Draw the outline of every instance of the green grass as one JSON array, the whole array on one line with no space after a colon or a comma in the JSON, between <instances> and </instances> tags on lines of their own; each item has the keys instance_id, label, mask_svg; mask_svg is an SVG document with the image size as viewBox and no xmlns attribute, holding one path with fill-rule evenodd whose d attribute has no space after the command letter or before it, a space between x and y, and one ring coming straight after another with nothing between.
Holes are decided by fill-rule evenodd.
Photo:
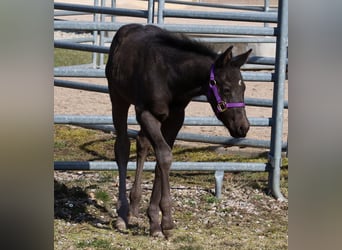
<instances>
[{"instance_id":1,"label":"green grass","mask_svg":"<svg viewBox=\"0 0 342 250\"><path fill-rule=\"evenodd\" d=\"M83 249L87 248L102 249L109 249L111 245L111 242L109 240L103 239L95 239L93 240L83 240L78 243L77 244L77 248Z\"/></svg>"},{"instance_id":2,"label":"green grass","mask_svg":"<svg viewBox=\"0 0 342 250\"><path fill-rule=\"evenodd\" d=\"M82 64L88 64L92 62L92 53L90 52L79 51L55 48L54 51L54 67L64 66L68 66Z\"/></svg>"},{"instance_id":3,"label":"green grass","mask_svg":"<svg viewBox=\"0 0 342 250\"><path fill-rule=\"evenodd\" d=\"M100 200L105 203L109 201L110 200L110 196L109 196L108 192L107 192L103 190L99 190L95 192L95 198L99 200Z\"/></svg>"},{"instance_id":4,"label":"green grass","mask_svg":"<svg viewBox=\"0 0 342 250\"><path fill-rule=\"evenodd\" d=\"M55 160L64 160L65 158L72 158L75 160L114 160L113 155L114 136L93 130L79 128L77 129L71 126L55 125ZM224 154L215 152L216 146L209 146L187 147L175 145L173 152L173 157L174 161L181 161L188 162L186 161L213 162L211 161L225 162L229 161L238 162L244 161L251 162L266 162L268 158L260 156L252 157L243 157L236 154ZM135 140L131 140L131 149L130 160L135 160L136 156L136 149ZM147 160L155 160L152 149L151 149ZM64 153L64 148L68 148L68 157ZM284 159L283 165L287 165L287 160Z\"/></svg>"},{"instance_id":5,"label":"green grass","mask_svg":"<svg viewBox=\"0 0 342 250\"><path fill-rule=\"evenodd\" d=\"M92 52L81 51L55 48L54 51L54 67L67 66L77 65L84 64L91 64L92 62ZM106 62L109 55L105 54L104 58L104 62Z\"/></svg>"}]
</instances>

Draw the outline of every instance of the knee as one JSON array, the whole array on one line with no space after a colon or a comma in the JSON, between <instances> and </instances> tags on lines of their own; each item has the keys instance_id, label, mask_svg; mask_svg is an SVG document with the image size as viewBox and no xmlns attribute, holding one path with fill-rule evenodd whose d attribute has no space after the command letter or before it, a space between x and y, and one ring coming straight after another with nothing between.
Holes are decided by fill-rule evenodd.
<instances>
[{"instance_id":1,"label":"knee","mask_svg":"<svg viewBox=\"0 0 342 250\"><path fill-rule=\"evenodd\" d=\"M169 170L170 167L172 163L173 158L171 149L169 147L164 149L159 152L156 153L156 155L159 165L163 167L162 168Z\"/></svg>"},{"instance_id":2,"label":"knee","mask_svg":"<svg viewBox=\"0 0 342 250\"><path fill-rule=\"evenodd\" d=\"M149 141L146 137L142 135L138 135L136 139L137 151L138 155L142 155L146 154L150 146L150 142Z\"/></svg>"}]
</instances>

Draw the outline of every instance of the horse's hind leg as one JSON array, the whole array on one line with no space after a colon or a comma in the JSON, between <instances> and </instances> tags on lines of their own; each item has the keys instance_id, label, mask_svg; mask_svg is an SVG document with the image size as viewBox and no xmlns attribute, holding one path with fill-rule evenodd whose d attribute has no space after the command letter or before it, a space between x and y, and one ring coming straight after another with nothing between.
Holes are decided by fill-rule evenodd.
<instances>
[{"instance_id":1,"label":"horse's hind leg","mask_svg":"<svg viewBox=\"0 0 342 250\"><path fill-rule=\"evenodd\" d=\"M114 147L115 155L115 159L117 163L119 171L119 196L117 206L118 220L117 218L116 226L118 230L126 230L128 222L128 217L127 219L129 209L126 191L126 184L127 166L129 157L130 147L130 143L127 132L127 122L128 108L131 105L119 96L114 93L111 93L113 121L117 136Z\"/></svg>"},{"instance_id":2,"label":"horse's hind leg","mask_svg":"<svg viewBox=\"0 0 342 250\"><path fill-rule=\"evenodd\" d=\"M182 126L184 121L184 114L185 116L184 110L171 110L168 119L164 121L161 128L163 136L170 148L172 149L176 138L178 133ZM160 203L160 208L162 212L162 216L161 225L163 232L166 237L168 237L170 233L169 230L173 228L174 226L174 222L173 224L172 218L168 213L172 214L170 213L172 212L168 210L172 208L170 207L169 209L167 202L161 196ZM162 183L163 187L166 183ZM169 177L169 172L168 175Z\"/></svg>"},{"instance_id":3,"label":"horse's hind leg","mask_svg":"<svg viewBox=\"0 0 342 250\"><path fill-rule=\"evenodd\" d=\"M137 217L138 215L139 207L139 203L141 199L142 194L141 185L142 173L145 160L148 153L148 150L150 146L150 144L149 140L145 136L142 131L140 131L136 139L137 149L137 165L135 177L135 180L133 184L132 189L130 193L130 208L129 217Z\"/></svg>"}]
</instances>

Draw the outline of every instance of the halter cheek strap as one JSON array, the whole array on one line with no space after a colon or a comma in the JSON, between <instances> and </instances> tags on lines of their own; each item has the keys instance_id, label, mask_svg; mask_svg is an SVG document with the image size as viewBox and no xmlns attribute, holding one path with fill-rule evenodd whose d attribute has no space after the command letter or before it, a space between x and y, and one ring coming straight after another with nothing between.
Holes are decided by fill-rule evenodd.
<instances>
[{"instance_id":1,"label":"halter cheek strap","mask_svg":"<svg viewBox=\"0 0 342 250\"><path fill-rule=\"evenodd\" d=\"M220 113L225 111L229 108L238 108L245 107L245 103L241 102L230 102L228 103L221 99L221 98L218 92L218 88L215 80L214 69L214 65L211 66L210 74L210 78L208 92L207 96L209 96L212 94L213 94L217 102L217 113Z\"/></svg>"}]
</instances>

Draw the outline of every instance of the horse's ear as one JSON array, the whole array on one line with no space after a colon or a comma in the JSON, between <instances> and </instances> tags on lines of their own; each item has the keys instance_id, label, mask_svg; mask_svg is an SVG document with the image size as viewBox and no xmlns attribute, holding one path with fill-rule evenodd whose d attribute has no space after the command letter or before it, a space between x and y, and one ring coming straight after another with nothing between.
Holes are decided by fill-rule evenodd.
<instances>
[{"instance_id":1,"label":"horse's ear","mask_svg":"<svg viewBox=\"0 0 342 250\"><path fill-rule=\"evenodd\" d=\"M221 67L229 63L231 60L233 56L232 53L233 46L230 46L224 53L220 54L220 56L216 59L215 64L216 67Z\"/></svg>"},{"instance_id":2,"label":"horse's ear","mask_svg":"<svg viewBox=\"0 0 342 250\"><path fill-rule=\"evenodd\" d=\"M249 56L252 51L252 49L249 49L248 51L235 57L231 60L231 64L232 66L239 67L239 68L244 64L246 63Z\"/></svg>"}]
</instances>

